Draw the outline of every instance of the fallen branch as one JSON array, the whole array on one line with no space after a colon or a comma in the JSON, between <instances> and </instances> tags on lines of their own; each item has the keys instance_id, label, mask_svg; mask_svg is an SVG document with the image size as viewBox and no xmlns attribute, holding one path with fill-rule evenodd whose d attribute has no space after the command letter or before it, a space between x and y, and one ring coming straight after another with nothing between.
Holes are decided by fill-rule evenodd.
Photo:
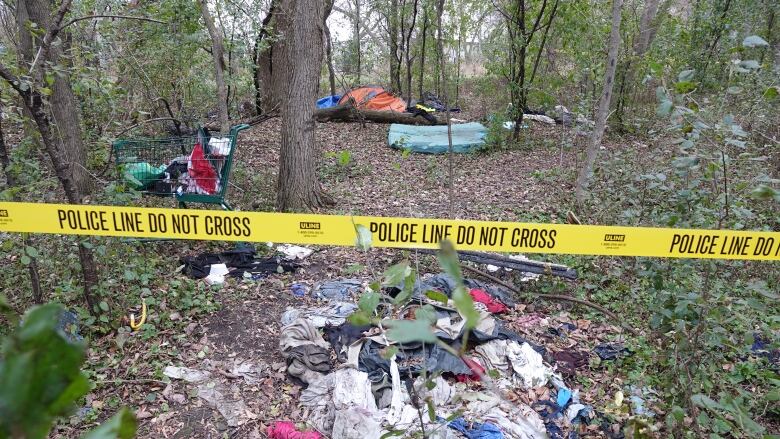
<instances>
[{"instance_id":1,"label":"fallen branch","mask_svg":"<svg viewBox=\"0 0 780 439\"><path fill-rule=\"evenodd\" d=\"M459 251L457 257L461 260L483 264L487 264L520 271L538 274L544 274L562 277L568 279L573 280L577 279L577 271L564 265L544 262L527 259L515 259L500 255L488 253L472 251ZM419 250L419 252L429 254L434 254L437 252L430 250Z\"/></svg>"},{"instance_id":2,"label":"fallen branch","mask_svg":"<svg viewBox=\"0 0 780 439\"><path fill-rule=\"evenodd\" d=\"M560 295L537 293L531 293L535 296L542 299L558 301L566 301L576 303L596 310L611 318L624 329L635 336L639 336L639 332L625 324L619 316L599 305L586 300L564 295ZM514 286L496 277L477 269L461 263L461 267L469 271L504 287L517 294L522 295L523 293Z\"/></svg>"}]
</instances>

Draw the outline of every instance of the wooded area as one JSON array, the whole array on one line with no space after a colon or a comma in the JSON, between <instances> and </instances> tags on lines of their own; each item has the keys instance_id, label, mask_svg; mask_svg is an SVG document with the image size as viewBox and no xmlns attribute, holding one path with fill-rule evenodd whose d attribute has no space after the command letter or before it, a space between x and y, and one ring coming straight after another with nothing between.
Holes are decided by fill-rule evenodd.
<instances>
[{"instance_id":1,"label":"wooded area","mask_svg":"<svg viewBox=\"0 0 780 439\"><path fill-rule=\"evenodd\" d=\"M780 5L770 0L180 0L0 0L0 201L200 208L383 216L780 232ZM494 425L508 437L576 437L769 437L780 432L780 271L776 262L547 255L519 266L522 255L449 254L445 243L438 253L368 249L356 224L356 249L315 248L311 255L287 261L274 244L252 246L252 257L274 267L210 284L191 274L195 256L247 251L241 245L182 241L139 242L108 238L0 233L0 331L6 343L0 358L0 437L77 437L101 423L108 437L274 437L275 422L284 419L328 437L369 437L380 430L401 437L459 437L452 419ZM420 325L389 344L426 343L462 357L483 340L468 333L476 327L469 275L506 290L511 300L500 324L542 351L540 357L570 386L513 384L507 388L489 366L467 379L452 370L416 371L400 378L408 388L388 408L378 407L404 352L389 355L384 385L372 378L377 430L341 431L331 411L324 425L304 396L317 386L293 373L279 323L287 311L321 303L313 292L324 282L355 278L361 286L349 322L379 331L413 322ZM526 407L541 431L522 434L470 405L439 401L430 393L439 378L457 395L478 388L501 403ZM442 344L436 315L427 323L421 295L435 302L445 292L444 303L467 323L462 345ZM246 403L227 416L220 397L163 371L180 366L206 370L224 379L216 388ZM456 281L437 295L410 289L442 270ZM62 316L72 316L78 337L90 343L77 347L57 334ZM247 379L237 360L261 366ZM561 402L562 388L579 398ZM601 356L605 344L616 348L615 355ZM404 403L415 419L404 424ZM423 311L405 315L416 300ZM353 367L368 374L363 357ZM17 383L45 382L33 390ZM517 413L503 413L515 426Z\"/></svg>"}]
</instances>

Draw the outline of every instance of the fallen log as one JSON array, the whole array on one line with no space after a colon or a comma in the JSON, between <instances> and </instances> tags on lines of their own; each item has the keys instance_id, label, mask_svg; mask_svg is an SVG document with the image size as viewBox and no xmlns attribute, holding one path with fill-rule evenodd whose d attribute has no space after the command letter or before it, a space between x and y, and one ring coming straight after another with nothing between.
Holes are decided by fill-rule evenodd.
<instances>
[{"instance_id":1,"label":"fallen log","mask_svg":"<svg viewBox=\"0 0 780 439\"><path fill-rule=\"evenodd\" d=\"M467 261L511 269L523 272L561 277L572 280L576 280L578 276L577 271L564 265L536 261L528 259L515 259L496 254L472 251L459 251L458 256L461 261ZM421 249L417 252L428 254L437 254L432 250Z\"/></svg>"},{"instance_id":2,"label":"fallen log","mask_svg":"<svg viewBox=\"0 0 780 439\"><path fill-rule=\"evenodd\" d=\"M446 125L446 121L434 115L429 116L434 120L429 120L420 115L416 115L411 113L402 113L390 111L362 110L357 109L351 105L340 105L335 107L316 109L314 115L316 122L359 122L368 121L387 124L395 123L411 125Z\"/></svg>"}]
</instances>

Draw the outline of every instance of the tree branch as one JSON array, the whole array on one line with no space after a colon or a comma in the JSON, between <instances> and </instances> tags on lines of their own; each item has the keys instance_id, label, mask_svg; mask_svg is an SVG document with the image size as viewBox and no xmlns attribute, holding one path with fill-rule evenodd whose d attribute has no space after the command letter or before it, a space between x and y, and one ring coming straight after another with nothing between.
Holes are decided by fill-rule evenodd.
<instances>
[{"instance_id":1,"label":"tree branch","mask_svg":"<svg viewBox=\"0 0 780 439\"><path fill-rule=\"evenodd\" d=\"M639 332L632 328L627 326L619 316L599 305L586 300L564 295L544 294L532 293L538 298L557 301L566 301L575 303L589 307L598 311L609 317L617 323L623 328L632 334L638 336ZM505 287L517 294L523 295L521 291L512 285L496 277L477 269L461 263L461 267L473 273L483 277L495 283Z\"/></svg>"},{"instance_id":2,"label":"tree branch","mask_svg":"<svg viewBox=\"0 0 780 439\"><path fill-rule=\"evenodd\" d=\"M5 79L12 88L16 91L24 98L26 98L27 94L25 90L21 88L21 81L9 70L2 64L0 62L0 78Z\"/></svg>"},{"instance_id":3,"label":"tree branch","mask_svg":"<svg viewBox=\"0 0 780 439\"><path fill-rule=\"evenodd\" d=\"M60 25L72 2L72 0L63 0L59 8L53 16L48 30L44 37L28 72L28 76L32 76L40 58L45 56L45 55L48 50L51 43L61 30Z\"/></svg>"},{"instance_id":4,"label":"tree branch","mask_svg":"<svg viewBox=\"0 0 780 439\"><path fill-rule=\"evenodd\" d=\"M65 28L75 23L80 21L98 18L104 18L125 19L143 21L152 22L162 24L168 24L168 22L150 18L137 16L117 15L97 14L99 15L92 15L80 17L71 20L59 28L58 31L61 31Z\"/></svg>"}]
</instances>

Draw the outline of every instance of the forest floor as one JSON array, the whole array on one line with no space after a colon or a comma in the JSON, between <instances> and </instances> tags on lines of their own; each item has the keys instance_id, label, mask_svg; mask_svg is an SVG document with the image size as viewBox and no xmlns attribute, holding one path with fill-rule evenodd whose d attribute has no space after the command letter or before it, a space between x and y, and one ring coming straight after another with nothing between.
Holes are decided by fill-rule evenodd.
<instances>
[{"instance_id":1,"label":"forest floor","mask_svg":"<svg viewBox=\"0 0 780 439\"><path fill-rule=\"evenodd\" d=\"M131 406L140 420L139 437L172 438L207 437L265 437L265 427L275 420L290 420L306 425L296 401L301 388L285 376L285 363L277 347L281 316L287 307L308 305L313 299L292 296L290 286L295 282L312 286L321 281L348 277L371 281L381 278L383 270L407 256L422 274L441 272L432 256L377 249L364 252L351 248L319 247L295 273L275 274L256 282L231 279L220 287L202 288L206 295L177 310L165 296L168 286L186 277L175 270L181 257L205 251L225 251L233 247L227 243L163 242L129 245L145 257L164 262L151 281L153 301L146 330L131 334L113 332L90 341L88 372L96 385L78 415L59 425L53 436L73 437L113 413L118 406ZM530 122L520 148L453 157L454 194L451 200L446 185L449 167L447 156L405 155L387 146L387 125L326 123L318 125L318 138L325 152L320 170L323 187L338 203L322 213L547 222L564 222L571 202L580 153L586 138L567 128ZM596 344L630 339L615 323L584 308L524 298L505 318L512 329L552 351L585 351L590 361L567 378L567 383L580 390L582 401L603 412L615 411L613 420L627 417L613 406L616 392L626 392L626 360L602 362L592 349ZM279 147L279 119L272 119L241 134L236 159L234 185L228 198L238 210L273 210ZM240 427L228 426L224 417L197 396L196 385L166 378L161 370L172 365L208 371L229 400L243 402L241 417L246 420ZM605 304L616 313L624 310L621 296L599 296L600 285L589 285L589 276L574 282L546 279L521 285L525 291L576 295ZM568 256L530 257L572 265L583 274L627 269L626 262L608 258L577 259ZM639 161L653 162L648 144L612 136L605 144L602 156L610 156L617 150ZM254 366L258 372L251 380L230 372L241 364ZM516 399L529 403L544 397L545 389L514 395ZM593 437L607 437L602 428L609 424L590 428ZM338 156L348 150L349 165L339 165ZM577 328L564 335L558 329L566 322ZM257 250L268 251L261 243Z\"/></svg>"}]
</instances>

